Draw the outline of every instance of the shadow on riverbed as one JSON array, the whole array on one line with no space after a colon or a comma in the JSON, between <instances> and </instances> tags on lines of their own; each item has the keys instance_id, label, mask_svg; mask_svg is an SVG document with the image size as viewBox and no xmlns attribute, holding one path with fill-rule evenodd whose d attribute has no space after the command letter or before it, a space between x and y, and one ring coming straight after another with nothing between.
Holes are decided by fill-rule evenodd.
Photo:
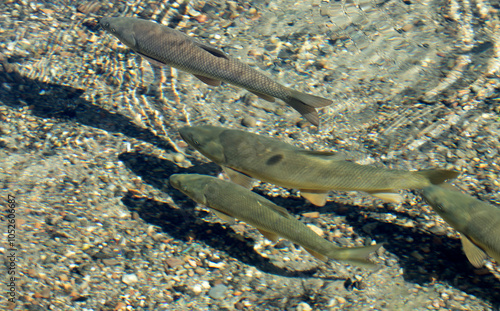
<instances>
[{"instance_id":1,"label":"shadow on riverbed","mask_svg":"<svg viewBox=\"0 0 500 311\"><path fill-rule=\"evenodd\" d=\"M163 160L147 155L136 153L124 153L119 156L120 160L146 182L169 194L181 209L152 199L137 197L130 193L122 199L123 203L132 211L136 211L144 221L159 226L167 233L176 239L187 242L191 239L204 243L215 249L223 251L229 256L249 265L254 266L264 272L289 277L298 277L305 278L310 277L316 272L317 268L302 270L281 268L254 250L254 240L237 233L229 226L224 226L219 223L202 220L210 213L200 210L195 210L196 203L177 190L168 185L168 179L170 175L178 173L194 173L216 175L220 170L218 166L212 163L194 163L194 166L187 169L182 168L167 160Z\"/></svg>"},{"instance_id":2,"label":"shadow on riverbed","mask_svg":"<svg viewBox=\"0 0 500 311\"><path fill-rule=\"evenodd\" d=\"M154 144L166 150L172 150L171 146L165 141L161 139L150 130L141 127L133 123L130 118L107 110L83 98L82 95L86 90L51 83L47 83L21 76L17 70L15 65L1 59L0 54L0 103L11 107L18 108L28 106L34 116L46 119L57 119L61 122L73 123L73 122L92 127L101 129L111 133L121 133L127 136L131 137Z\"/></svg>"}]
</instances>

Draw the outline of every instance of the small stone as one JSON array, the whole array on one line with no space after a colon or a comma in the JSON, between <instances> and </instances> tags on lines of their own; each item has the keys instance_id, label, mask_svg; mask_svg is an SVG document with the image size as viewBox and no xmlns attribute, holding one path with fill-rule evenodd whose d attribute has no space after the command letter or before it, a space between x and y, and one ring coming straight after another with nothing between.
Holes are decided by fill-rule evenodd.
<instances>
[{"instance_id":1,"label":"small stone","mask_svg":"<svg viewBox=\"0 0 500 311\"><path fill-rule=\"evenodd\" d=\"M296 309L298 311L311 311L312 309L310 305L305 302L300 302L302 303L299 303Z\"/></svg>"},{"instance_id":2,"label":"small stone","mask_svg":"<svg viewBox=\"0 0 500 311\"><path fill-rule=\"evenodd\" d=\"M203 290L201 285L199 284L197 284L193 286L192 290L195 295L199 295Z\"/></svg>"},{"instance_id":3,"label":"small stone","mask_svg":"<svg viewBox=\"0 0 500 311\"><path fill-rule=\"evenodd\" d=\"M77 222L78 220L79 219L75 216L70 214L66 215L63 218L63 220L70 222Z\"/></svg>"},{"instance_id":4,"label":"small stone","mask_svg":"<svg viewBox=\"0 0 500 311\"><path fill-rule=\"evenodd\" d=\"M319 216L319 212L305 212L307 213L303 213L302 216L310 218L318 218Z\"/></svg>"},{"instance_id":5,"label":"small stone","mask_svg":"<svg viewBox=\"0 0 500 311\"><path fill-rule=\"evenodd\" d=\"M208 262L208 267L212 268L216 268L220 269L224 268L225 265L224 262L220 262L216 263L209 261Z\"/></svg>"},{"instance_id":6,"label":"small stone","mask_svg":"<svg viewBox=\"0 0 500 311\"><path fill-rule=\"evenodd\" d=\"M171 268L173 268L179 265L185 264L184 263L184 261L178 257L170 257L165 260L166 264Z\"/></svg>"},{"instance_id":7,"label":"small stone","mask_svg":"<svg viewBox=\"0 0 500 311\"><path fill-rule=\"evenodd\" d=\"M307 224L307 228L308 227L313 231L320 236L323 236L324 234L323 230L320 228L316 226L311 224Z\"/></svg>"},{"instance_id":8,"label":"small stone","mask_svg":"<svg viewBox=\"0 0 500 311\"><path fill-rule=\"evenodd\" d=\"M242 119L241 123L243 126L248 127L255 127L256 125L256 119L254 117L250 116L246 116Z\"/></svg>"},{"instance_id":9,"label":"small stone","mask_svg":"<svg viewBox=\"0 0 500 311\"><path fill-rule=\"evenodd\" d=\"M122 277L121 281L126 284L129 285L133 284L138 282L138 277L134 274L124 274Z\"/></svg>"},{"instance_id":10,"label":"small stone","mask_svg":"<svg viewBox=\"0 0 500 311\"><path fill-rule=\"evenodd\" d=\"M208 293L209 296L214 299L222 299L225 297L228 287L223 284L218 284L210 289Z\"/></svg>"},{"instance_id":11,"label":"small stone","mask_svg":"<svg viewBox=\"0 0 500 311\"><path fill-rule=\"evenodd\" d=\"M185 161L185 156L183 154L179 153L178 153L173 156L173 160L177 163L181 163Z\"/></svg>"}]
</instances>

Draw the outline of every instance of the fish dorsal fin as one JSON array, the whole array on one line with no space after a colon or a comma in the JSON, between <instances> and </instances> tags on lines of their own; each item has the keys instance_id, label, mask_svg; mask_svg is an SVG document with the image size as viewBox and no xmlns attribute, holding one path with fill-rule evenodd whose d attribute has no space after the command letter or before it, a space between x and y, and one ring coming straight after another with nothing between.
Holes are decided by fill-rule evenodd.
<instances>
[{"instance_id":1,"label":"fish dorsal fin","mask_svg":"<svg viewBox=\"0 0 500 311\"><path fill-rule=\"evenodd\" d=\"M253 178L249 177L249 176L236 171L230 168L224 166L222 167L224 171L230 179L233 182L239 185L251 190L253 187Z\"/></svg>"},{"instance_id":2,"label":"fish dorsal fin","mask_svg":"<svg viewBox=\"0 0 500 311\"><path fill-rule=\"evenodd\" d=\"M467 258L475 268L480 268L484 265L484 261L487 257L487 254L477 246L466 236L462 234L460 234L461 239L463 248Z\"/></svg>"},{"instance_id":3,"label":"fish dorsal fin","mask_svg":"<svg viewBox=\"0 0 500 311\"><path fill-rule=\"evenodd\" d=\"M276 243L278 240L279 236L275 233L271 232L261 229L257 229L263 236L274 243Z\"/></svg>"},{"instance_id":4,"label":"fish dorsal fin","mask_svg":"<svg viewBox=\"0 0 500 311\"><path fill-rule=\"evenodd\" d=\"M403 197L398 193L394 192L367 192L370 194L373 196L374 196L387 202L394 203L399 203L403 201Z\"/></svg>"},{"instance_id":5,"label":"fish dorsal fin","mask_svg":"<svg viewBox=\"0 0 500 311\"><path fill-rule=\"evenodd\" d=\"M197 42L195 42L196 45L202 49L217 57L226 58L224 59L229 59L228 55L222 51L207 45Z\"/></svg>"},{"instance_id":6,"label":"fish dorsal fin","mask_svg":"<svg viewBox=\"0 0 500 311\"><path fill-rule=\"evenodd\" d=\"M327 200L328 192L309 192L306 190L301 190L300 194L303 197L311 203L316 206L323 206L325 205Z\"/></svg>"},{"instance_id":7,"label":"fish dorsal fin","mask_svg":"<svg viewBox=\"0 0 500 311\"><path fill-rule=\"evenodd\" d=\"M194 76L200 80L208 85L213 86L220 86L222 81L214 79L199 75L194 74Z\"/></svg>"},{"instance_id":8,"label":"fish dorsal fin","mask_svg":"<svg viewBox=\"0 0 500 311\"><path fill-rule=\"evenodd\" d=\"M318 259L322 261L326 262L328 261L328 257L324 255L312 250L308 248L304 247L305 250L313 256Z\"/></svg>"},{"instance_id":9,"label":"fish dorsal fin","mask_svg":"<svg viewBox=\"0 0 500 311\"><path fill-rule=\"evenodd\" d=\"M269 102L275 102L275 98L272 96L265 94L250 90L248 90L252 93L258 96L258 97L263 99Z\"/></svg>"},{"instance_id":10,"label":"fish dorsal fin","mask_svg":"<svg viewBox=\"0 0 500 311\"><path fill-rule=\"evenodd\" d=\"M215 210L212 209L212 210L218 217L227 222L230 224L234 224L235 223L235 219L231 216L219 211Z\"/></svg>"}]
</instances>

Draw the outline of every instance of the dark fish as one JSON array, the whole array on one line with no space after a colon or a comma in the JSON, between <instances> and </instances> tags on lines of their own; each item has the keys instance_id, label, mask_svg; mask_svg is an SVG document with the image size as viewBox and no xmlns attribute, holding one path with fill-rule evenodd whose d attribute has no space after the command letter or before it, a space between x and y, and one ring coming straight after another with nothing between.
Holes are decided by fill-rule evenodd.
<instances>
[{"instance_id":1,"label":"dark fish","mask_svg":"<svg viewBox=\"0 0 500 311\"><path fill-rule=\"evenodd\" d=\"M293 90L282 85L247 65L229 56L223 52L211 46L199 42L179 31L154 22L136 18L124 17L104 17L98 22L104 29L115 36L123 43L145 58L157 65L168 65L193 74L202 81L213 86L218 86L223 81L244 88L266 100L272 102L278 97L296 110L314 125L319 125L319 118L315 108L331 105L332 101L327 99Z\"/></svg>"},{"instance_id":2,"label":"dark fish","mask_svg":"<svg viewBox=\"0 0 500 311\"><path fill-rule=\"evenodd\" d=\"M430 186L423 189L422 194L427 203L452 227L461 233L460 235L464 251L470 262L477 268L482 267L487 254L493 257L500 265L500 208L479 200L473 197L463 193L449 184L441 186Z\"/></svg>"},{"instance_id":3,"label":"dark fish","mask_svg":"<svg viewBox=\"0 0 500 311\"><path fill-rule=\"evenodd\" d=\"M211 126L198 126L194 127L184 127L178 130L185 141L204 155L224 168L226 172L233 181L247 187L251 187L252 182L251 177L280 186L302 190L300 194L314 204L320 206L325 205L327 194L330 190L353 191L364 191L387 201L398 202L402 200L401 196L394 192L399 189L421 189L432 184L438 184L457 176L458 172L446 170L434 170L412 171L386 169L368 165L361 165L342 159L334 153L305 150L277 140L243 131Z\"/></svg>"},{"instance_id":4,"label":"dark fish","mask_svg":"<svg viewBox=\"0 0 500 311\"><path fill-rule=\"evenodd\" d=\"M367 246L368 247L341 248L322 238L284 209L261 196L239 185L210 176L194 174L175 174L170 176L170 184L198 203L205 205L212 209L218 216L227 221L234 221L234 218L241 220L257 228L265 237L274 242L280 237L287 239L305 248L310 254L323 261L330 259L341 260L372 268L374 264L365 259L369 254L377 250L382 244Z\"/></svg>"}]
</instances>

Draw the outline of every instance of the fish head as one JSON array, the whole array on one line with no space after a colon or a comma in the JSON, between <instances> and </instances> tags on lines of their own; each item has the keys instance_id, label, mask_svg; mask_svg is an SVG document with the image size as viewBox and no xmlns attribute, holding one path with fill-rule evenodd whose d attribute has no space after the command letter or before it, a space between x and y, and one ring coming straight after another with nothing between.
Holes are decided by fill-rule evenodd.
<instances>
[{"instance_id":1,"label":"fish head","mask_svg":"<svg viewBox=\"0 0 500 311\"><path fill-rule=\"evenodd\" d=\"M118 38L120 41L129 47L132 48L136 47L135 33L133 25L129 18L121 17L104 17L99 20L99 24L104 30Z\"/></svg>"},{"instance_id":2,"label":"fish head","mask_svg":"<svg viewBox=\"0 0 500 311\"><path fill-rule=\"evenodd\" d=\"M226 162L223 145L221 143L220 138L220 134L226 129L212 126L189 126L178 129L181 136L188 144L213 161L218 164L223 164Z\"/></svg>"},{"instance_id":3,"label":"fish head","mask_svg":"<svg viewBox=\"0 0 500 311\"><path fill-rule=\"evenodd\" d=\"M452 186L445 186L434 185L426 187L422 191L422 195L426 202L447 222L456 229L460 231L460 227L468 222L469 218L469 214L467 210L469 203L465 195L461 192L449 189Z\"/></svg>"},{"instance_id":4,"label":"fish head","mask_svg":"<svg viewBox=\"0 0 500 311\"><path fill-rule=\"evenodd\" d=\"M206 204L206 198L204 192L204 190L208 182L207 176L196 174L172 174L169 179L171 186L175 188L191 198L193 200L201 204Z\"/></svg>"}]
</instances>

